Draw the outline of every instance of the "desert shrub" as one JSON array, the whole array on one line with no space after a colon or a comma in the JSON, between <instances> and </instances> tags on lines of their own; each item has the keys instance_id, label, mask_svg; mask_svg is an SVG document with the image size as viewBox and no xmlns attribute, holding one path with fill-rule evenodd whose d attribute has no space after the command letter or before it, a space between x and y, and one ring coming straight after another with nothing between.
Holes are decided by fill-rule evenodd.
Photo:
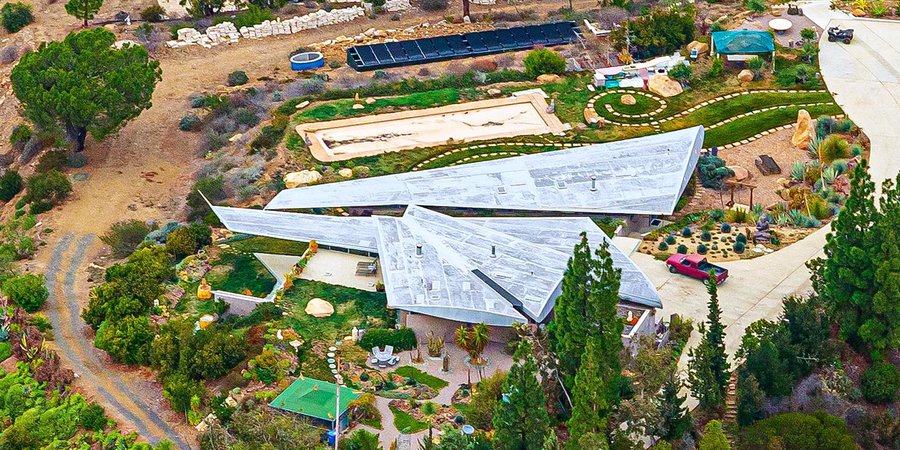
<instances>
[{"instance_id":1,"label":"desert shrub","mask_svg":"<svg viewBox=\"0 0 900 450\"><path fill-rule=\"evenodd\" d=\"M767 7L765 0L745 0L745 6L746 8L757 13L761 13L766 11Z\"/></svg>"},{"instance_id":2,"label":"desert shrub","mask_svg":"<svg viewBox=\"0 0 900 450\"><path fill-rule=\"evenodd\" d=\"M6 64L10 63L14 61L18 58L19 52L19 47L14 43L4 46L0 51L0 64Z\"/></svg>"},{"instance_id":3,"label":"desert shrub","mask_svg":"<svg viewBox=\"0 0 900 450\"><path fill-rule=\"evenodd\" d=\"M733 248L734 252L740 254L744 252L745 250L746 245L745 243L741 241L737 241L733 246Z\"/></svg>"},{"instance_id":4,"label":"desert shrub","mask_svg":"<svg viewBox=\"0 0 900 450\"><path fill-rule=\"evenodd\" d=\"M719 221L723 219L725 214L724 210L716 208L708 211L707 215L711 220L715 221Z\"/></svg>"},{"instance_id":5,"label":"desert shrub","mask_svg":"<svg viewBox=\"0 0 900 450\"><path fill-rule=\"evenodd\" d=\"M852 450L858 448L847 424L839 418L820 412L810 414L800 413L788 413L775 416L762 420L742 429L739 438L739 448L749 450L766 450L776 448L781 448L795 450L818 450L822 449L841 450Z\"/></svg>"},{"instance_id":6,"label":"desert shrub","mask_svg":"<svg viewBox=\"0 0 900 450\"><path fill-rule=\"evenodd\" d=\"M199 131L202 125L202 122L200 118L194 114L190 113L181 118L179 125L179 129L183 131Z\"/></svg>"},{"instance_id":7,"label":"desert shrub","mask_svg":"<svg viewBox=\"0 0 900 450\"><path fill-rule=\"evenodd\" d=\"M411 350L417 347L417 343L415 333L410 328L402 328L398 330L382 328L376 328L367 330L359 342L359 346L364 349L369 350L374 347L383 348L388 345L393 346L395 351Z\"/></svg>"},{"instance_id":8,"label":"desert shrub","mask_svg":"<svg viewBox=\"0 0 900 450\"><path fill-rule=\"evenodd\" d=\"M239 29L242 27L252 27L267 20L274 20L275 16L271 10L265 8L261 8L255 5L250 5L248 9L236 15L234 19L224 17L216 22L226 21L230 21Z\"/></svg>"},{"instance_id":9,"label":"desert shrub","mask_svg":"<svg viewBox=\"0 0 900 450\"><path fill-rule=\"evenodd\" d=\"M21 307L26 311L31 313L41 309L49 294L45 284L43 275L25 274L10 277L2 283L2 291L13 303Z\"/></svg>"},{"instance_id":10,"label":"desert shrub","mask_svg":"<svg viewBox=\"0 0 900 450\"><path fill-rule=\"evenodd\" d=\"M721 76L724 71L724 64L722 60L718 58L713 60L707 73L707 77L712 79Z\"/></svg>"},{"instance_id":11,"label":"desert shrub","mask_svg":"<svg viewBox=\"0 0 900 450\"><path fill-rule=\"evenodd\" d=\"M526 73L533 78L543 74L564 74L566 67L566 62L559 54L552 50L548 49L537 49L530 51L523 61Z\"/></svg>"},{"instance_id":12,"label":"desert shrub","mask_svg":"<svg viewBox=\"0 0 900 450\"><path fill-rule=\"evenodd\" d=\"M737 208L729 209L726 213L726 218L728 222L735 223L753 223L753 218L752 214L748 209L740 207L735 207Z\"/></svg>"},{"instance_id":13,"label":"desert shrub","mask_svg":"<svg viewBox=\"0 0 900 450\"><path fill-rule=\"evenodd\" d=\"M155 4L148 7L141 11L140 15L141 19L147 22L153 22L153 23L162 21L165 14L164 10L159 4Z\"/></svg>"},{"instance_id":14,"label":"desert shrub","mask_svg":"<svg viewBox=\"0 0 900 450\"><path fill-rule=\"evenodd\" d=\"M237 86L246 84L250 80L245 71L238 70L233 72L228 75L227 82L229 86Z\"/></svg>"},{"instance_id":15,"label":"desert shrub","mask_svg":"<svg viewBox=\"0 0 900 450\"><path fill-rule=\"evenodd\" d=\"M0 16L2 16L2 26L10 33L15 33L34 21L31 6L21 3L7 3L0 10Z\"/></svg>"},{"instance_id":16,"label":"desert shrub","mask_svg":"<svg viewBox=\"0 0 900 450\"><path fill-rule=\"evenodd\" d=\"M497 403L501 400L503 385L506 379L506 373L498 371L488 377L483 379L478 383L469 406L465 414L467 422L479 429L485 430L489 430L493 428L492 420Z\"/></svg>"},{"instance_id":17,"label":"desert shrub","mask_svg":"<svg viewBox=\"0 0 900 450\"><path fill-rule=\"evenodd\" d=\"M740 233L735 237L735 241L737 242L746 243L747 241L747 239L746 234Z\"/></svg>"},{"instance_id":18,"label":"desert shrub","mask_svg":"<svg viewBox=\"0 0 900 450\"><path fill-rule=\"evenodd\" d=\"M419 4L420 8L426 11L439 11L447 9L449 5L449 0L422 0Z\"/></svg>"},{"instance_id":19,"label":"desert shrub","mask_svg":"<svg viewBox=\"0 0 900 450\"><path fill-rule=\"evenodd\" d=\"M66 152L58 150L45 152L39 159L34 171L40 173L44 173L53 170L62 172L64 170L67 162L67 157Z\"/></svg>"},{"instance_id":20,"label":"desert shrub","mask_svg":"<svg viewBox=\"0 0 900 450\"><path fill-rule=\"evenodd\" d=\"M110 246L115 257L125 257L132 253L145 238L153 229L146 222L139 220L125 220L114 223L107 232L101 237L101 241Z\"/></svg>"},{"instance_id":21,"label":"desert shrub","mask_svg":"<svg viewBox=\"0 0 900 450\"><path fill-rule=\"evenodd\" d=\"M176 229L167 236L166 243L166 250L177 258L181 258L194 253L202 247L211 243L211 228L204 224L192 224Z\"/></svg>"},{"instance_id":22,"label":"desert shrub","mask_svg":"<svg viewBox=\"0 0 900 450\"><path fill-rule=\"evenodd\" d=\"M898 390L900 390L900 372L894 365L886 363L880 362L875 364L863 374L861 381L862 394L867 401L874 403L887 403L893 401L897 396Z\"/></svg>"},{"instance_id":23,"label":"desert shrub","mask_svg":"<svg viewBox=\"0 0 900 450\"><path fill-rule=\"evenodd\" d=\"M697 246L697 253L701 254L702 255L706 254L708 252L708 248L705 244L701 244Z\"/></svg>"},{"instance_id":24,"label":"desert shrub","mask_svg":"<svg viewBox=\"0 0 900 450\"><path fill-rule=\"evenodd\" d=\"M32 136L33 134L32 129L28 125L24 124L20 124L14 127L10 135L9 140L10 144L17 149L21 151Z\"/></svg>"},{"instance_id":25,"label":"desert shrub","mask_svg":"<svg viewBox=\"0 0 900 450\"><path fill-rule=\"evenodd\" d=\"M838 135L829 135L820 143L819 152L822 159L825 164L831 164L834 160L847 159L850 155L850 148L849 143L845 139Z\"/></svg>"},{"instance_id":26,"label":"desert shrub","mask_svg":"<svg viewBox=\"0 0 900 450\"><path fill-rule=\"evenodd\" d=\"M201 398L205 395L205 387L203 382L193 380L183 374L175 373L166 377L163 381L163 395L169 403L173 410L186 413L191 407L191 402L194 397Z\"/></svg>"},{"instance_id":27,"label":"desert shrub","mask_svg":"<svg viewBox=\"0 0 900 450\"><path fill-rule=\"evenodd\" d=\"M26 202L31 204L31 213L36 214L48 211L60 201L64 199L72 190L71 183L65 175L55 170L51 170L45 173L37 173L29 178L27 184L26 194L24 198Z\"/></svg>"},{"instance_id":28,"label":"desert shrub","mask_svg":"<svg viewBox=\"0 0 900 450\"><path fill-rule=\"evenodd\" d=\"M724 181L727 177L734 176L734 172L726 167L724 160L715 156L709 155L700 157L698 164L698 172L701 185L707 188L720 189L724 186Z\"/></svg>"},{"instance_id":29,"label":"desert shrub","mask_svg":"<svg viewBox=\"0 0 900 450\"><path fill-rule=\"evenodd\" d=\"M780 71L776 76L776 84L783 87L791 87L800 84L805 84L814 79L816 71L815 67L805 64L797 64Z\"/></svg>"},{"instance_id":30,"label":"desert shrub","mask_svg":"<svg viewBox=\"0 0 900 450\"><path fill-rule=\"evenodd\" d=\"M78 416L78 422L80 427L87 430L98 431L105 429L109 421L105 414L104 408L100 405L95 403L91 403L81 410Z\"/></svg>"},{"instance_id":31,"label":"desert shrub","mask_svg":"<svg viewBox=\"0 0 900 450\"><path fill-rule=\"evenodd\" d=\"M688 249L686 245L682 244L679 244L676 250L677 253L686 254L688 253Z\"/></svg>"},{"instance_id":32,"label":"desert shrub","mask_svg":"<svg viewBox=\"0 0 900 450\"><path fill-rule=\"evenodd\" d=\"M15 169L7 169L0 178L0 200L6 202L10 200L22 190L23 179Z\"/></svg>"},{"instance_id":33,"label":"desert shrub","mask_svg":"<svg viewBox=\"0 0 900 450\"><path fill-rule=\"evenodd\" d=\"M668 250L669 246L665 241L661 241L663 242L660 242L657 248L661 251L665 251Z\"/></svg>"},{"instance_id":34,"label":"desert shrub","mask_svg":"<svg viewBox=\"0 0 900 450\"><path fill-rule=\"evenodd\" d=\"M149 320L149 315L133 316L129 315L121 318L104 320L98 329L94 341L95 347L107 351L114 361L132 365L138 365L147 363L149 359L150 346L153 340L154 332Z\"/></svg>"},{"instance_id":35,"label":"desert shrub","mask_svg":"<svg viewBox=\"0 0 900 450\"><path fill-rule=\"evenodd\" d=\"M634 56L639 59L671 53L694 39L695 28L694 24L695 12L691 10L676 8L666 8L658 7L630 20L629 26L616 27L610 37L616 50L622 50L628 40L636 49ZM630 39L626 39L626 32L631 34Z\"/></svg>"},{"instance_id":36,"label":"desert shrub","mask_svg":"<svg viewBox=\"0 0 900 450\"><path fill-rule=\"evenodd\" d=\"M492 72L498 70L498 63L491 59L479 59L472 63L472 70L478 71L484 73Z\"/></svg>"},{"instance_id":37,"label":"desert shrub","mask_svg":"<svg viewBox=\"0 0 900 450\"><path fill-rule=\"evenodd\" d=\"M674 245L676 243L676 239L674 236L670 235L669 235L665 237L665 242L670 245Z\"/></svg>"},{"instance_id":38,"label":"desert shrub","mask_svg":"<svg viewBox=\"0 0 900 450\"><path fill-rule=\"evenodd\" d=\"M203 197L204 195L210 202L215 202L223 200L227 197L224 178L222 175L200 177L195 183L192 190L187 196L186 202L190 210L188 217L190 221L202 217L211 212L209 207Z\"/></svg>"},{"instance_id":39,"label":"desert shrub","mask_svg":"<svg viewBox=\"0 0 900 450\"><path fill-rule=\"evenodd\" d=\"M681 232L682 236L685 237L690 237L692 234L692 230L689 228L691 227L684 227Z\"/></svg>"},{"instance_id":40,"label":"desert shrub","mask_svg":"<svg viewBox=\"0 0 900 450\"><path fill-rule=\"evenodd\" d=\"M723 223L720 228L721 232L726 233L730 233L732 228L730 224L728 223Z\"/></svg>"},{"instance_id":41,"label":"desert shrub","mask_svg":"<svg viewBox=\"0 0 900 450\"><path fill-rule=\"evenodd\" d=\"M706 241L710 241L711 239L711 234L709 231L705 230L701 232L701 240Z\"/></svg>"}]
</instances>

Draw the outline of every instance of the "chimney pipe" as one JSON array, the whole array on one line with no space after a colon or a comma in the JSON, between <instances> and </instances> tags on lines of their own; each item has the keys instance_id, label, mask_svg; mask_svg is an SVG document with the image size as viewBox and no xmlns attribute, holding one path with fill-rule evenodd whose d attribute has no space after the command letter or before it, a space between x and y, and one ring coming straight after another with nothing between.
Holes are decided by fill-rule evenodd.
<instances>
[{"instance_id":1,"label":"chimney pipe","mask_svg":"<svg viewBox=\"0 0 900 450\"><path fill-rule=\"evenodd\" d=\"M495 258L496 256L496 246L492 244L491 247L491 258Z\"/></svg>"},{"instance_id":2,"label":"chimney pipe","mask_svg":"<svg viewBox=\"0 0 900 450\"><path fill-rule=\"evenodd\" d=\"M416 244L416 249L415 253L417 257L421 257L423 255L422 248L422 244Z\"/></svg>"},{"instance_id":3,"label":"chimney pipe","mask_svg":"<svg viewBox=\"0 0 900 450\"><path fill-rule=\"evenodd\" d=\"M597 190L596 185L596 177L597 176L593 175L591 177L591 186L590 190L592 191L596 191Z\"/></svg>"}]
</instances>

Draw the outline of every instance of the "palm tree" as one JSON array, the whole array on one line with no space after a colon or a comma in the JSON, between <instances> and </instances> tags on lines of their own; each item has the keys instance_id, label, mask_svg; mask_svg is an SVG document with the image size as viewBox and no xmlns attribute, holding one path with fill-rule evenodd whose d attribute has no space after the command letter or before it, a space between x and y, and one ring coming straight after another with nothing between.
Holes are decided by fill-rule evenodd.
<instances>
[{"instance_id":1,"label":"palm tree","mask_svg":"<svg viewBox=\"0 0 900 450\"><path fill-rule=\"evenodd\" d=\"M476 365L482 365L483 363L481 356L488 341L489 337L489 329L484 323L480 323L468 328L461 325L455 332L455 340L458 347L469 354L471 364Z\"/></svg>"}]
</instances>

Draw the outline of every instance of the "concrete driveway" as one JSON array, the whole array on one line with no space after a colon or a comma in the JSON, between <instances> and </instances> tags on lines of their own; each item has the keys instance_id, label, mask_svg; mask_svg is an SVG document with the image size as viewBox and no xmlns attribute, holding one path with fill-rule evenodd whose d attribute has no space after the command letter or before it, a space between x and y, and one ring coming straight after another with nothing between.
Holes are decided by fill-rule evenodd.
<instances>
[{"instance_id":1,"label":"concrete driveway","mask_svg":"<svg viewBox=\"0 0 900 450\"><path fill-rule=\"evenodd\" d=\"M820 62L821 72L829 90L846 113L871 138L870 174L878 186L884 179L896 177L900 168L900 149L897 145L900 140L900 128L897 123L900 113L900 22L869 19L834 19L829 24L854 29L854 38L850 45L828 42L825 34L820 41Z\"/></svg>"}]
</instances>

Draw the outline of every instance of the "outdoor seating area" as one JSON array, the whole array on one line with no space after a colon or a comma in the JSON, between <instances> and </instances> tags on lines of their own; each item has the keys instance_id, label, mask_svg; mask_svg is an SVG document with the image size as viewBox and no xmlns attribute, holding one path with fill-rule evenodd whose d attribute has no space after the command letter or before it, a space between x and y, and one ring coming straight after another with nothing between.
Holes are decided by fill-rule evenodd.
<instances>
[{"instance_id":1,"label":"outdoor seating area","mask_svg":"<svg viewBox=\"0 0 900 450\"><path fill-rule=\"evenodd\" d=\"M384 369L390 366L395 366L399 361L399 357L393 354L394 349L393 346L387 345L383 351L378 348L380 347L372 347L372 353L373 357L370 361L372 365L377 365L377 368Z\"/></svg>"},{"instance_id":2,"label":"outdoor seating area","mask_svg":"<svg viewBox=\"0 0 900 450\"><path fill-rule=\"evenodd\" d=\"M373 259L373 260L369 262L363 261L358 262L356 266L356 275L363 276L373 276L377 274L378 270L378 263L377 259Z\"/></svg>"}]
</instances>

